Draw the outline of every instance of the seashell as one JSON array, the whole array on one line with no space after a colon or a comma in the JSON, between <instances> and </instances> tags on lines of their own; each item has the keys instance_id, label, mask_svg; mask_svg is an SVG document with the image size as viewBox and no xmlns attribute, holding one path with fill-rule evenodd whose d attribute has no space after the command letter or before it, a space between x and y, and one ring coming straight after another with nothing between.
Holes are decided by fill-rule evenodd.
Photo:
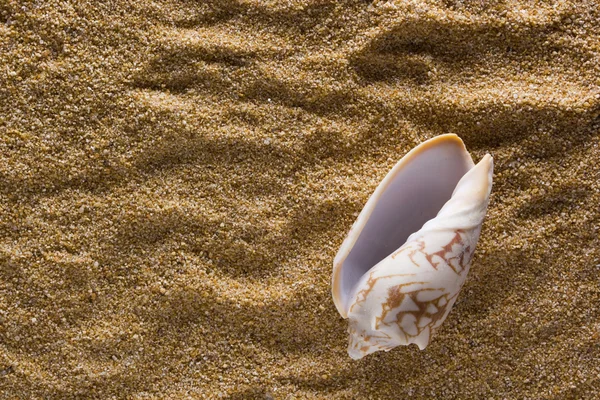
<instances>
[{"instance_id":1,"label":"seashell","mask_svg":"<svg viewBox=\"0 0 600 400\"><path fill-rule=\"evenodd\" d=\"M422 350L428 345L432 336L448 315L466 278L485 216L492 184L493 158L488 154L475 166L460 137L453 134L446 134L431 139L414 148L397 163L378 186L359 215L333 261L332 293L335 305L342 317L349 319L349 356L356 360L379 350L388 351L396 346L414 343Z\"/></svg>"}]
</instances>

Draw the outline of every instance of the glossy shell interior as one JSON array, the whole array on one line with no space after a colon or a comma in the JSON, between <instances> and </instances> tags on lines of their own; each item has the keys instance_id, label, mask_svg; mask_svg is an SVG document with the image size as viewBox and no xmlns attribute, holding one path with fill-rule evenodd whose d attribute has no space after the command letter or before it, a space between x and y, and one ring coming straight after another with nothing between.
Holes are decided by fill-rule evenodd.
<instances>
[{"instance_id":1,"label":"glossy shell interior","mask_svg":"<svg viewBox=\"0 0 600 400\"><path fill-rule=\"evenodd\" d=\"M409 236L420 229L426 222L435 217L442 207L451 197L458 182L474 165L461 139L453 133L436 137L425 142L413 149L396 164L376 189L357 219L335 258L332 285L333 299L340 314L347 319L348 312L355 286L370 269L404 244Z\"/></svg>"}]
</instances>

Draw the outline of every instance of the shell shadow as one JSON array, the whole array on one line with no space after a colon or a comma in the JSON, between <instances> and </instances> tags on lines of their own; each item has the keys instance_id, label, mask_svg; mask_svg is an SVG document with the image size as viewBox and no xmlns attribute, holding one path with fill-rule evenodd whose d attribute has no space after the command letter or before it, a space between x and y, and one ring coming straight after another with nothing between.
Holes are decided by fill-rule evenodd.
<instances>
[{"instance_id":1,"label":"shell shadow","mask_svg":"<svg viewBox=\"0 0 600 400\"><path fill-rule=\"evenodd\" d=\"M220 298L209 288L197 289L173 287L168 296L157 295L152 307L138 308L136 313L139 318L155 325L157 334L168 335L170 341L183 340L198 331L198 327L209 329L211 336L223 338L220 340L244 341L280 354L315 352L328 352L327 345L342 328L343 322L331 315L335 312L331 307L316 313L308 310L302 306L302 300L307 296L311 296L313 301L327 302L329 298L327 294L303 293L291 298L261 305L246 305L242 306L233 300ZM332 321L326 325L329 329L322 329L323 321Z\"/></svg>"},{"instance_id":2,"label":"shell shadow","mask_svg":"<svg viewBox=\"0 0 600 400\"><path fill-rule=\"evenodd\" d=\"M231 225L231 220L224 218L208 219L199 214L177 209L163 210L153 209L122 217L116 223L116 235L107 239L106 247L111 249L105 254L144 254L148 251L152 252L159 246L168 242L176 243L190 253L195 255L222 272L233 277L241 277L248 276L256 278L267 276L278 270L290 260L310 249L314 238L326 232L334 232L343 231L349 210L357 209L358 205L348 201L315 201L311 199L304 199L291 213L280 231L274 231L269 228L269 221L255 222L248 220L231 226L232 231L228 233L222 232L221 224ZM101 262L110 265L111 260L99 258Z\"/></svg>"}]
</instances>

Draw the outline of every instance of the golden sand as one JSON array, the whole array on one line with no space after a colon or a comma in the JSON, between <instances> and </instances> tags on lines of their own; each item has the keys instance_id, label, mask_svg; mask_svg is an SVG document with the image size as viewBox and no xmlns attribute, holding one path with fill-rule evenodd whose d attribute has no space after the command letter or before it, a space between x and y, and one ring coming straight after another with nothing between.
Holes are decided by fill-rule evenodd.
<instances>
[{"instance_id":1,"label":"golden sand","mask_svg":"<svg viewBox=\"0 0 600 400\"><path fill-rule=\"evenodd\" d=\"M426 0L378 1L350 0L142 0L138 1L0 0L0 399L166 398L291 399L430 399L592 399L600 397L600 12L597 1ZM360 209L385 174L408 150L424 140L449 131L461 135L476 161L489 151L496 159L491 204L471 272L454 309L425 352L410 345L353 362L346 354L346 322L338 316L329 293L332 259Z\"/></svg>"}]
</instances>

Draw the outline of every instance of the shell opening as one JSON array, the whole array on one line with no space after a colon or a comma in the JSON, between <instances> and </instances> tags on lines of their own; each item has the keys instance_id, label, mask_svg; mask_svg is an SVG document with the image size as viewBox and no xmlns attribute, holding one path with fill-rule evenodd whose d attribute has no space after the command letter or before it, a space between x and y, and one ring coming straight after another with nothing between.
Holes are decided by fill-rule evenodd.
<instances>
[{"instance_id":1,"label":"shell opening","mask_svg":"<svg viewBox=\"0 0 600 400\"><path fill-rule=\"evenodd\" d=\"M473 163L459 138L458 141L448 141L422 149L407 162L401 165L402 161L395 166L382 183L383 187L377 198L369 200L374 202L367 220L346 258L341 273L341 288L343 306L347 311L348 303L355 286L362 276L378 263L403 245L411 234L419 230L426 222L435 217L442 207L450 199L459 180L473 167ZM377 192L371 197L376 197Z\"/></svg>"}]
</instances>

